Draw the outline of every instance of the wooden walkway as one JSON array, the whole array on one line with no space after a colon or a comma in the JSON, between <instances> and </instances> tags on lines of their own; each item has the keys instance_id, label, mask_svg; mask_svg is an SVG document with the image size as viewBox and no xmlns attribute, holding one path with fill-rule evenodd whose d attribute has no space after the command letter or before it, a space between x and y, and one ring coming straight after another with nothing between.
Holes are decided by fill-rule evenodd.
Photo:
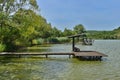
<instances>
[{"instance_id":1,"label":"wooden walkway","mask_svg":"<svg viewBox=\"0 0 120 80\"><path fill-rule=\"evenodd\" d=\"M69 58L72 54L73 55L75 54L72 52L26 52L18 53L14 52L16 53L12 52L8 52L10 53L6 52L4 53L0 53L0 56L19 56L19 57L27 55L36 56L45 56L47 59L49 55L69 55Z\"/></svg>"},{"instance_id":2,"label":"wooden walkway","mask_svg":"<svg viewBox=\"0 0 120 80\"><path fill-rule=\"evenodd\" d=\"M78 52L74 52L74 55L77 56L99 56L106 57L108 56L104 54L99 52L93 51L82 51Z\"/></svg>"},{"instance_id":3,"label":"wooden walkway","mask_svg":"<svg viewBox=\"0 0 120 80\"><path fill-rule=\"evenodd\" d=\"M41 52L43 53L39 52L31 52L33 53L29 52L24 52L26 53L22 52L24 53L18 53L14 52L16 53L12 52L6 52L0 53L0 56L16 56L20 57L26 55L38 56L39 55L45 56L47 59L49 55L68 55L70 59L71 56L79 58L82 57L88 57L92 58L90 57L94 58L98 58L107 57L107 55L94 51L81 51L79 52Z\"/></svg>"}]
</instances>

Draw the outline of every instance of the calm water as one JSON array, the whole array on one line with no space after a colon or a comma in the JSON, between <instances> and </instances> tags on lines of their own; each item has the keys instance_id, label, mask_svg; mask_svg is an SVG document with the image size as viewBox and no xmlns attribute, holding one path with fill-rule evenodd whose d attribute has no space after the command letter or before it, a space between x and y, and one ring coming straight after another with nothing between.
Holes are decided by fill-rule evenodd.
<instances>
[{"instance_id":1,"label":"calm water","mask_svg":"<svg viewBox=\"0 0 120 80\"><path fill-rule=\"evenodd\" d=\"M107 58L103 58L103 61L82 61L73 58L69 59L68 56L49 56L49 58L31 57L25 56L21 58L9 58L1 57L0 60L0 80L120 80L120 41L118 40L96 40L93 45L94 46L83 46L79 44L77 44L77 48L78 47L82 50L95 50L103 53L108 55L108 57ZM71 50L71 44L57 44L49 46L48 46L44 48L44 51L53 52L70 52ZM40 48L38 48L38 49L42 49ZM41 51L43 50L39 50ZM42 48L43 49L43 46Z\"/></svg>"}]
</instances>

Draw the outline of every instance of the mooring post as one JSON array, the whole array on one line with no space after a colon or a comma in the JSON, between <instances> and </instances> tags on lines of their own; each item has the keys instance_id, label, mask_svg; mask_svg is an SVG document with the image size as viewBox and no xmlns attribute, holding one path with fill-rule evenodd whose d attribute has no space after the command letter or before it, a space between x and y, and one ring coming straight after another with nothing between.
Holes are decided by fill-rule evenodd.
<instances>
[{"instance_id":1,"label":"mooring post","mask_svg":"<svg viewBox=\"0 0 120 80\"><path fill-rule=\"evenodd\" d=\"M48 57L47 53L46 55L45 55L47 59Z\"/></svg>"},{"instance_id":2,"label":"mooring post","mask_svg":"<svg viewBox=\"0 0 120 80\"><path fill-rule=\"evenodd\" d=\"M69 58L71 58L71 55L69 55Z\"/></svg>"},{"instance_id":3,"label":"mooring post","mask_svg":"<svg viewBox=\"0 0 120 80\"><path fill-rule=\"evenodd\" d=\"M21 58L21 55L19 53L18 57Z\"/></svg>"},{"instance_id":4,"label":"mooring post","mask_svg":"<svg viewBox=\"0 0 120 80\"><path fill-rule=\"evenodd\" d=\"M74 58L75 58L75 54L71 56L73 57Z\"/></svg>"}]
</instances>

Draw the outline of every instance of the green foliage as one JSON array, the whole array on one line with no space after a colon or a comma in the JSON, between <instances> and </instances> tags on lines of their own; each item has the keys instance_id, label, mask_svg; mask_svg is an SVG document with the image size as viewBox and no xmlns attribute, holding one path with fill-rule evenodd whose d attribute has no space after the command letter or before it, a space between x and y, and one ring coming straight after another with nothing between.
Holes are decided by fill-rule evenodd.
<instances>
[{"instance_id":1,"label":"green foliage","mask_svg":"<svg viewBox=\"0 0 120 80\"><path fill-rule=\"evenodd\" d=\"M38 6L36 0L0 0L0 12L4 12L8 14L12 14L12 13L17 11L22 8L34 10L38 11L36 10L38 10Z\"/></svg>"},{"instance_id":2,"label":"green foliage","mask_svg":"<svg viewBox=\"0 0 120 80\"><path fill-rule=\"evenodd\" d=\"M66 37L57 37L57 38L59 42L59 43L63 43L68 42L66 43L70 42L70 39Z\"/></svg>"},{"instance_id":3,"label":"green foliage","mask_svg":"<svg viewBox=\"0 0 120 80\"><path fill-rule=\"evenodd\" d=\"M46 20L40 15L37 14L35 10L39 9L38 8L37 3L36 5L36 0L12 0L6 1L8 0L2 0L0 3L0 11L1 9L0 16L0 43L2 43L6 45L6 49L4 50L9 51L13 51L17 49L19 45L20 46L28 46L32 45L34 39L37 39L41 37L42 38L47 38L51 36L51 32L52 28L51 29L51 24L48 24ZM14 12L15 13L11 15L12 12ZM25 7L26 5L27 7L27 8ZM2 4L4 5L1 5Z\"/></svg>"},{"instance_id":4,"label":"green foliage","mask_svg":"<svg viewBox=\"0 0 120 80\"><path fill-rule=\"evenodd\" d=\"M52 37L48 38L49 43L63 43L68 42L66 43L71 42L69 41L71 40L66 37Z\"/></svg>"},{"instance_id":5,"label":"green foliage","mask_svg":"<svg viewBox=\"0 0 120 80\"><path fill-rule=\"evenodd\" d=\"M48 38L49 43L59 43L59 40L55 37L52 37Z\"/></svg>"},{"instance_id":6,"label":"green foliage","mask_svg":"<svg viewBox=\"0 0 120 80\"><path fill-rule=\"evenodd\" d=\"M63 33L63 37L64 35L65 37L73 35L74 33L72 30L65 28Z\"/></svg>"},{"instance_id":7,"label":"green foliage","mask_svg":"<svg viewBox=\"0 0 120 80\"><path fill-rule=\"evenodd\" d=\"M115 32L113 31L87 31L87 37L95 39L116 39L118 37L115 36Z\"/></svg>"},{"instance_id":8,"label":"green foliage","mask_svg":"<svg viewBox=\"0 0 120 80\"><path fill-rule=\"evenodd\" d=\"M18 38L19 34L19 30L17 29L15 24L12 19L8 14L1 12L0 14L3 16L0 16L0 21L1 19L0 24L0 37L1 35L0 39L0 43L2 43L6 45L6 49L4 50L8 51L10 47L12 50L13 48L13 46L16 39Z\"/></svg>"},{"instance_id":9,"label":"green foliage","mask_svg":"<svg viewBox=\"0 0 120 80\"><path fill-rule=\"evenodd\" d=\"M0 52L1 52L5 51L6 45L4 45L0 43Z\"/></svg>"},{"instance_id":10,"label":"green foliage","mask_svg":"<svg viewBox=\"0 0 120 80\"><path fill-rule=\"evenodd\" d=\"M38 45L43 44L45 40L41 38L37 39L34 39L32 42L33 45Z\"/></svg>"},{"instance_id":11,"label":"green foliage","mask_svg":"<svg viewBox=\"0 0 120 80\"><path fill-rule=\"evenodd\" d=\"M85 32L85 29L83 25L81 24L79 24L75 26L74 29L74 30L76 34L80 34Z\"/></svg>"},{"instance_id":12,"label":"green foliage","mask_svg":"<svg viewBox=\"0 0 120 80\"><path fill-rule=\"evenodd\" d=\"M119 40L120 38L120 27L118 27L118 28L113 30L115 34L115 35Z\"/></svg>"},{"instance_id":13,"label":"green foliage","mask_svg":"<svg viewBox=\"0 0 120 80\"><path fill-rule=\"evenodd\" d=\"M62 36L62 31L57 29L56 27L53 27L51 33L52 37L58 37Z\"/></svg>"}]
</instances>

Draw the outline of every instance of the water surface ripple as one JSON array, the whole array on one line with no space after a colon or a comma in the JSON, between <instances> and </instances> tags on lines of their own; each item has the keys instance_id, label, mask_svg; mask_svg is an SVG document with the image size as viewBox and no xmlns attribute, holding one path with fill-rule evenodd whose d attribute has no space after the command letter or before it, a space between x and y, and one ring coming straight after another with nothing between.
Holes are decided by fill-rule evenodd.
<instances>
[{"instance_id":1,"label":"water surface ripple","mask_svg":"<svg viewBox=\"0 0 120 80\"><path fill-rule=\"evenodd\" d=\"M93 46L85 46L78 44L75 45L80 48L82 50L93 50L101 52L108 55L108 57L104 58L103 57L103 61L81 61L77 59L73 58L69 59L68 56L49 56L49 58L48 58L30 57L26 56L21 58L11 58L1 57L0 60L0 80L120 80L120 41L118 40L95 40ZM49 47L48 46L46 51L53 52L70 52L71 50L71 44L54 44Z\"/></svg>"}]
</instances>

